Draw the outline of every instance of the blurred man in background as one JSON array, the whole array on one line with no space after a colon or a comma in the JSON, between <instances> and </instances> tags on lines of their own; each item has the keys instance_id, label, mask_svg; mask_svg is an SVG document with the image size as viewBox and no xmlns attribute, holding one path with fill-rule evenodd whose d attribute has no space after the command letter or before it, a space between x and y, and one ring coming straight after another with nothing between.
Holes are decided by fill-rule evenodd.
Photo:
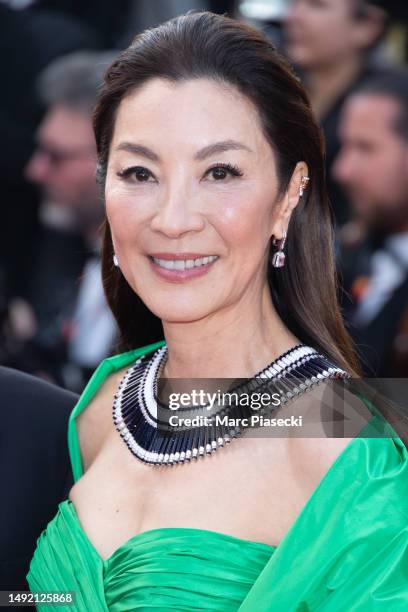
<instances>
[{"instance_id":1,"label":"blurred man in background","mask_svg":"<svg viewBox=\"0 0 408 612\"><path fill-rule=\"evenodd\" d=\"M33 151L33 135L40 122L44 109L35 91L35 84L39 74L54 59L80 49L97 49L99 43L93 31L74 17L58 11L24 9L29 4L36 6L37 2L5 0L0 0L0 72L2 76L2 90L0 98L0 130L1 142L6 145L0 158L0 178L4 211L0 228L0 322L2 312L7 315L7 301L15 296L26 296L27 284L29 278L31 257L34 252L35 234L38 228L37 218L38 196L33 185L24 179L23 171Z\"/></svg>"},{"instance_id":2,"label":"blurred man in background","mask_svg":"<svg viewBox=\"0 0 408 612\"><path fill-rule=\"evenodd\" d=\"M387 75L368 82L352 95L346 103L341 118L339 133L342 147L333 167L333 175L347 193L352 207L353 220L339 232L340 264L344 287L348 295L343 296L344 308L350 331L362 353L367 376L408 377L408 69L396 69Z\"/></svg>"},{"instance_id":3,"label":"blurred man in background","mask_svg":"<svg viewBox=\"0 0 408 612\"><path fill-rule=\"evenodd\" d=\"M96 150L92 128L91 115L103 74L115 54L111 52L77 52L53 61L41 74L38 85L40 94L47 107L47 111L37 131L35 151L26 168L26 177L39 186L42 196L40 211L41 230L27 303L17 301L11 309L11 326L17 346L10 365L44 377L68 388L79 391L95 366L111 351L116 332L115 324L105 301L100 275L99 255L101 238L99 231L105 213L95 182Z\"/></svg>"},{"instance_id":4,"label":"blurred man in background","mask_svg":"<svg viewBox=\"0 0 408 612\"><path fill-rule=\"evenodd\" d=\"M293 0L289 5L284 25L287 53L302 74L302 79L308 90L312 105L324 131L326 142L326 160L328 172L328 187L337 226L341 226L348 218L349 211L346 199L339 188L330 178L329 170L339 149L339 144L337 132L340 112L346 98L362 81L379 73L380 67L373 62L373 51L385 33L387 25L387 17L384 11L369 1L361 0Z\"/></svg>"}]
</instances>

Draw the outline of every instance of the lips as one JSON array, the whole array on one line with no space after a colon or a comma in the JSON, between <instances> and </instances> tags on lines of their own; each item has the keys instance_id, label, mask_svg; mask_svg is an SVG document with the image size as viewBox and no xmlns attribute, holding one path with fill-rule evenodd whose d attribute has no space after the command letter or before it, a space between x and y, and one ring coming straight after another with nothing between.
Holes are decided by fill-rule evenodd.
<instances>
[{"instance_id":1,"label":"lips","mask_svg":"<svg viewBox=\"0 0 408 612\"><path fill-rule=\"evenodd\" d=\"M219 258L215 255L208 256L192 258L178 259L180 258L168 259L152 257L153 262L157 265L167 270L182 270L197 268L209 264Z\"/></svg>"},{"instance_id":2,"label":"lips","mask_svg":"<svg viewBox=\"0 0 408 612\"><path fill-rule=\"evenodd\" d=\"M148 256L150 262L153 270L163 279L173 282L183 282L203 275L207 273L219 258L217 255L211 255L188 252L190 253L155 253Z\"/></svg>"}]
</instances>

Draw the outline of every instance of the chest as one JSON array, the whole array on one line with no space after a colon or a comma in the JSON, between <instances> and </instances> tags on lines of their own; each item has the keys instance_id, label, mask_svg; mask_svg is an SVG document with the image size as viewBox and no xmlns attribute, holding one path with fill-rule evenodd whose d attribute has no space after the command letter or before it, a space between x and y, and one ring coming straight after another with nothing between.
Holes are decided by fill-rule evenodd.
<instances>
[{"instance_id":1,"label":"chest","mask_svg":"<svg viewBox=\"0 0 408 612\"><path fill-rule=\"evenodd\" d=\"M165 527L188 527L220 532L244 539L261 542L274 546L278 544L307 500L311 485L304 478L302 465L292 455L283 441L272 439L239 438L210 456L184 464L172 466L153 466L145 464L133 456L112 424L106 427L103 441L88 448L84 447L83 460L85 472L71 490L70 496L84 530L102 556L107 557L130 537L147 530Z\"/></svg>"},{"instance_id":2,"label":"chest","mask_svg":"<svg viewBox=\"0 0 408 612\"><path fill-rule=\"evenodd\" d=\"M72 488L69 496L75 507L82 528L101 555L106 558L131 537L150 529L174 527L194 528L224 533L239 538L277 546L294 522L330 464L348 441L320 440L276 437L275 438L242 436L209 456L174 466L154 466L143 463L132 454L115 428L112 417L112 399L122 374L118 373L117 377L107 381L101 394L94 398L76 422L84 474Z\"/></svg>"}]
</instances>

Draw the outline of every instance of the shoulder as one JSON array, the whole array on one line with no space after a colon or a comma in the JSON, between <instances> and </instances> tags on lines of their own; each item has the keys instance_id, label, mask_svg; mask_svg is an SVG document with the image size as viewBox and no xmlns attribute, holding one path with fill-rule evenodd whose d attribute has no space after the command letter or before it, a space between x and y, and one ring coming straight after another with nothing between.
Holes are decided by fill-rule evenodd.
<instances>
[{"instance_id":1,"label":"shoulder","mask_svg":"<svg viewBox=\"0 0 408 612\"><path fill-rule=\"evenodd\" d=\"M0 431L0 479L4 485L9 482L13 493L4 508L7 513L15 512L17 504L22 508L27 508L27 502L33 501L33 490L39 491L44 504L60 495L69 474L69 465L67 435L69 416L77 400L76 395L30 375L0 366L0 385L2 416L2 427ZM20 490L14 486L16 482L24 483L24 487ZM34 516L38 509L34 503L31 509ZM9 469L13 466L12 474Z\"/></svg>"},{"instance_id":2,"label":"shoulder","mask_svg":"<svg viewBox=\"0 0 408 612\"><path fill-rule=\"evenodd\" d=\"M354 440L365 433L368 424L372 422L374 413L371 405L363 394L358 394L349 383L352 379L327 378L322 379L283 407L282 416L286 413L297 418L302 417L301 428L291 428L288 441L288 458L294 469L309 482L311 487L316 486L324 477L336 461Z\"/></svg>"},{"instance_id":3,"label":"shoulder","mask_svg":"<svg viewBox=\"0 0 408 612\"><path fill-rule=\"evenodd\" d=\"M164 345L164 341L160 341L149 345L119 353L109 357L103 360L96 369L93 375L81 396L81 401L87 394L93 397L86 405L80 415L81 419L86 412L88 414L95 411L97 407L104 403L106 399L112 399L119 384L128 369L138 361L142 367L148 363L155 351Z\"/></svg>"},{"instance_id":4,"label":"shoulder","mask_svg":"<svg viewBox=\"0 0 408 612\"><path fill-rule=\"evenodd\" d=\"M289 460L293 471L299 475L305 488L309 488L310 494L327 474L337 460L340 456L352 442L354 438L309 438L293 438L288 442L289 448Z\"/></svg>"},{"instance_id":5,"label":"shoulder","mask_svg":"<svg viewBox=\"0 0 408 612\"><path fill-rule=\"evenodd\" d=\"M0 366L0 389L3 405L13 409L6 411L7 422L23 419L29 419L30 415L35 416L32 424L35 428L38 424L45 422L49 425L53 423L65 422L79 397L75 394L28 374L12 369Z\"/></svg>"},{"instance_id":6,"label":"shoulder","mask_svg":"<svg viewBox=\"0 0 408 612\"><path fill-rule=\"evenodd\" d=\"M103 444L112 428L112 409L114 397L119 385L129 366L126 366L113 372L107 376L101 384L92 398L76 419L76 428L80 450L83 462L84 473L96 457Z\"/></svg>"},{"instance_id":7,"label":"shoulder","mask_svg":"<svg viewBox=\"0 0 408 612\"><path fill-rule=\"evenodd\" d=\"M291 449L291 457L295 458L304 473L309 473L311 480L318 482L324 477L337 460L342 458L341 471L342 477L346 477L346 473L353 474L353 480L357 479L361 486L368 484L375 485L378 491L383 484L389 491L384 501L388 505L391 501L392 489L397 497L405 496L404 505L408 516L408 449L401 438L378 434L377 437L328 438L310 438L294 439ZM399 484L396 486L390 484L394 482Z\"/></svg>"},{"instance_id":8,"label":"shoulder","mask_svg":"<svg viewBox=\"0 0 408 612\"><path fill-rule=\"evenodd\" d=\"M105 411L107 404L111 405L116 391L120 382L127 371L136 361L141 360L142 363L147 363L156 349L162 346L165 342L161 341L143 347L116 354L103 360L96 369L80 399L81 403L88 394L92 397L89 402L85 404L77 419L77 426L82 428L82 424L95 421Z\"/></svg>"},{"instance_id":9,"label":"shoulder","mask_svg":"<svg viewBox=\"0 0 408 612\"><path fill-rule=\"evenodd\" d=\"M76 419L76 427L83 463L84 471L86 471L98 454L107 438L112 431L113 426L112 411L114 397L121 381L128 370L137 360L141 359L141 364L147 363L156 350L164 346L164 340L143 347L115 355L106 359L100 364L95 373L94 383L95 387L91 399L82 410Z\"/></svg>"}]
</instances>

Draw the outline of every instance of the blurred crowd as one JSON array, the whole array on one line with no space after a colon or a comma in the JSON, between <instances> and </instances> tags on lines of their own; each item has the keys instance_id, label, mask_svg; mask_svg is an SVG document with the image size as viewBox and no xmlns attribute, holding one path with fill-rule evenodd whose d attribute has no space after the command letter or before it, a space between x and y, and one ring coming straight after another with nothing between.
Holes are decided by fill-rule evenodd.
<instances>
[{"instance_id":1,"label":"blurred crowd","mask_svg":"<svg viewBox=\"0 0 408 612\"><path fill-rule=\"evenodd\" d=\"M96 156L91 117L102 75L110 61L140 31L191 9L224 13L261 28L291 62L308 91L312 106L325 135L327 180L333 216L340 302L366 377L408 377L408 129L407 6L405 2L373 0L266 0L262 1L132 0L36 0L0 1L0 62L4 81L0 101L0 127L5 145L0 160L3 208L0 247L0 363L26 371L79 393L100 361L115 351L118 330L105 301L100 275L100 255L104 209L95 181ZM143 344L148 337L149 330L144 330ZM151 342L158 340L152 329Z\"/></svg>"}]
</instances>

